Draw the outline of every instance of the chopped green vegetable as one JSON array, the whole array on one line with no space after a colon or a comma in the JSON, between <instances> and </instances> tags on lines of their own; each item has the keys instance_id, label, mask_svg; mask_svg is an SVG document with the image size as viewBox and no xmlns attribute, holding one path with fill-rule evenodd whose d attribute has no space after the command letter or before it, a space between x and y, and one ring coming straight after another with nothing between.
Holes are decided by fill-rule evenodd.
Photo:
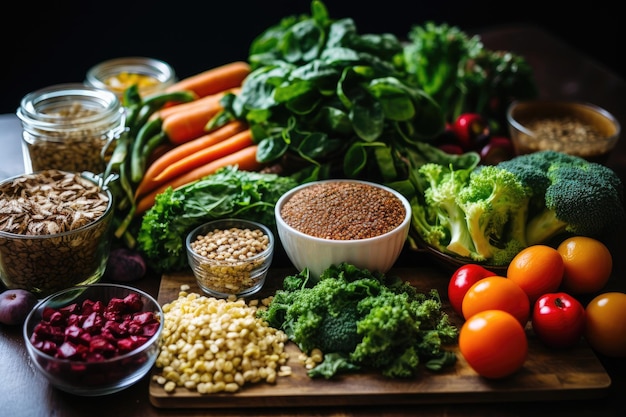
<instances>
[{"instance_id":1,"label":"chopped green vegetable","mask_svg":"<svg viewBox=\"0 0 626 417\"><path fill-rule=\"evenodd\" d=\"M412 228L425 243L445 253L495 265L506 265L522 248L536 244L546 244L559 235L565 233L601 238L622 229L626 223L624 204L623 184L615 172L606 166L588 161L579 157L553 151L543 151L516 157L492 166L478 166L469 170L431 163L423 165L418 172L424 180L423 197L412 199Z\"/></svg>"},{"instance_id":2,"label":"chopped green vegetable","mask_svg":"<svg viewBox=\"0 0 626 417\"><path fill-rule=\"evenodd\" d=\"M242 171L234 167L225 167L213 174L175 190L170 187L156 197L154 205L144 214L137 236L137 249L144 254L147 263L157 271L170 271L181 270L188 267L185 246L186 236L192 229L210 220L222 218L239 218L257 221L275 230L274 206L281 195L298 184L293 178L269 173Z\"/></svg>"},{"instance_id":3,"label":"chopped green vegetable","mask_svg":"<svg viewBox=\"0 0 626 417\"><path fill-rule=\"evenodd\" d=\"M436 290L422 293L405 281L393 276L375 273L344 263L325 270L314 285L309 280L309 272L306 268L298 274L286 277L282 288L277 291L267 309L260 309L257 314L275 328L282 329L306 354L318 347L324 354L323 362L309 372L309 377L323 377L329 379L337 374L362 370L375 370L390 378L401 378L414 376L421 363L433 371L454 363L457 357L443 346L456 340L458 331L442 308L441 301Z\"/></svg>"},{"instance_id":4,"label":"chopped green vegetable","mask_svg":"<svg viewBox=\"0 0 626 417\"><path fill-rule=\"evenodd\" d=\"M503 129L506 125L504 117L507 106L514 99L526 99L538 97L538 89L534 79L532 69L524 58L509 51L493 51L485 48L478 35L470 36L454 26L426 22L425 24L413 26L408 34L409 42L403 47L403 58L407 79L430 95L440 106L447 122L452 122L462 113L470 112L477 113L495 122L497 126Z\"/></svg>"}]
</instances>

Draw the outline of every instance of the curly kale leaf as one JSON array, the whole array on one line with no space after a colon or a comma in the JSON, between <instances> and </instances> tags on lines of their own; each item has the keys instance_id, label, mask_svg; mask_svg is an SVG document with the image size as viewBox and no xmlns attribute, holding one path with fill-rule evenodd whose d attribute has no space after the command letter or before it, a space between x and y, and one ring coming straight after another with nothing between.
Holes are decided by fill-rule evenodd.
<instances>
[{"instance_id":1,"label":"curly kale leaf","mask_svg":"<svg viewBox=\"0 0 626 417\"><path fill-rule=\"evenodd\" d=\"M424 294L408 283L396 277L358 268L350 264L332 265L321 274L319 281L315 283L308 281L308 273L306 269L299 274L285 278L282 289L278 290L268 308L258 312L259 317L264 318L271 326L281 329L306 353L319 348L324 354L324 362L309 372L309 376L331 378L336 374L364 369L375 370L390 378L398 378L414 376L422 359L428 369L435 370L454 363L455 354L445 351L444 345L455 340L458 332L442 309L440 299L436 289Z\"/></svg>"},{"instance_id":2,"label":"curly kale leaf","mask_svg":"<svg viewBox=\"0 0 626 417\"><path fill-rule=\"evenodd\" d=\"M225 167L213 174L175 190L170 188L157 196L154 205L143 216L137 238L138 250L143 253L149 265L156 270L163 272L181 270L188 266L185 249L185 238L192 229L210 220L231 217L253 220L275 229L274 207L280 195L299 184L293 178L266 173L243 171L233 167Z\"/></svg>"}]
</instances>

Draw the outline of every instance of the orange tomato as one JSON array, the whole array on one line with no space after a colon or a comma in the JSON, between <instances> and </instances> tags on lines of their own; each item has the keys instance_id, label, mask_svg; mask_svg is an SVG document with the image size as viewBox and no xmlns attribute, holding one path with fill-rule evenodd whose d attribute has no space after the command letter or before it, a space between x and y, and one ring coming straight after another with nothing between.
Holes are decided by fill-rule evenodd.
<instances>
[{"instance_id":1,"label":"orange tomato","mask_svg":"<svg viewBox=\"0 0 626 417\"><path fill-rule=\"evenodd\" d=\"M564 273L564 261L560 254L555 248L545 245L532 245L519 252L511 261L507 270L507 278L518 284L526 293L530 301L531 305L543 294L554 292L560 287Z\"/></svg>"},{"instance_id":2,"label":"orange tomato","mask_svg":"<svg viewBox=\"0 0 626 417\"><path fill-rule=\"evenodd\" d=\"M470 287L463 298L462 307L463 316L466 320L478 313L487 310L500 310L508 312L512 315L524 326L528 320L530 315L530 303L526 294L522 288L513 281L501 276L491 276L479 280Z\"/></svg>"},{"instance_id":3,"label":"orange tomato","mask_svg":"<svg viewBox=\"0 0 626 417\"><path fill-rule=\"evenodd\" d=\"M504 378L519 370L525 362L528 354L528 341L524 328L514 316L502 310L485 310L474 315L464 322L459 333L459 351L470 367L481 376L493 379Z\"/></svg>"},{"instance_id":4,"label":"orange tomato","mask_svg":"<svg viewBox=\"0 0 626 417\"><path fill-rule=\"evenodd\" d=\"M591 294L602 290L609 280L612 270L613 263L612 256L606 245L598 240L592 238L580 236L574 236L563 241L557 248L564 261L564 273L563 280L561 285L563 290L572 294Z\"/></svg>"},{"instance_id":5,"label":"orange tomato","mask_svg":"<svg viewBox=\"0 0 626 417\"><path fill-rule=\"evenodd\" d=\"M613 357L626 357L626 294L619 292L607 292L598 295L587 304L585 311L586 316L585 327L585 337L590 346L596 351L606 356Z\"/></svg>"}]
</instances>

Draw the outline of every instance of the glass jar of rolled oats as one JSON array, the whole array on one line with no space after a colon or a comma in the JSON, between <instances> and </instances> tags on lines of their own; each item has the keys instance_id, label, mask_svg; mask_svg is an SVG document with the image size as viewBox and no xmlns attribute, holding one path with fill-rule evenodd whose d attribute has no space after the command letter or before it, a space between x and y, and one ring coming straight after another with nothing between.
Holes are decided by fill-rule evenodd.
<instances>
[{"instance_id":1,"label":"glass jar of rolled oats","mask_svg":"<svg viewBox=\"0 0 626 417\"><path fill-rule=\"evenodd\" d=\"M112 92L90 87L78 83L55 85L32 92L24 96L17 111L17 116L21 119L23 130L23 152L25 169L27 173L50 169L58 169L74 172L86 171L98 174L103 172L115 142L124 130L124 110L118 97Z\"/></svg>"}]
</instances>

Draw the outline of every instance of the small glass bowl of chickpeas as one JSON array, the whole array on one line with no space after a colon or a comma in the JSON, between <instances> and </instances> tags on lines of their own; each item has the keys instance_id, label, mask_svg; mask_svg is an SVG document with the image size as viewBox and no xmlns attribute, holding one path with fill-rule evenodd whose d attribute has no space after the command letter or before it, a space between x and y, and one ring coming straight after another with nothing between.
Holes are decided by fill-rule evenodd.
<instances>
[{"instance_id":1,"label":"small glass bowl of chickpeas","mask_svg":"<svg viewBox=\"0 0 626 417\"><path fill-rule=\"evenodd\" d=\"M273 259L275 238L269 227L254 221L233 218L213 220L197 227L188 234L186 240L186 249L189 264L194 274L198 285L207 295L219 298L240 297L246 297L258 292L264 284L268 271Z\"/></svg>"}]
</instances>

